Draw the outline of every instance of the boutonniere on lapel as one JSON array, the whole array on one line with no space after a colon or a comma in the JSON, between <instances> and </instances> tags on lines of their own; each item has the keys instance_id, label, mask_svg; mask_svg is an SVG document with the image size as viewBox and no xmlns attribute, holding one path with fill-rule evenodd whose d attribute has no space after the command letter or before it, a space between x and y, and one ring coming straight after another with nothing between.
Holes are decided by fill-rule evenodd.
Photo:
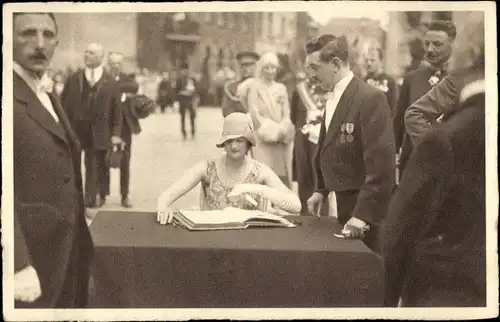
<instances>
[{"instance_id":1,"label":"boutonniere on lapel","mask_svg":"<svg viewBox=\"0 0 500 322\"><path fill-rule=\"evenodd\" d=\"M441 74L442 74L440 70L436 71L434 75L433 75L429 78L428 83L433 87L437 85L440 81Z\"/></svg>"}]
</instances>

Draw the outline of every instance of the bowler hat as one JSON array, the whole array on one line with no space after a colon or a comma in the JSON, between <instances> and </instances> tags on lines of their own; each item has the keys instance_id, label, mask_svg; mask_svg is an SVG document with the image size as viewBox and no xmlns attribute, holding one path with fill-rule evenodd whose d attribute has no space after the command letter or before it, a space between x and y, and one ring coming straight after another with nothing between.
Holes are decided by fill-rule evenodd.
<instances>
[{"instance_id":1,"label":"bowler hat","mask_svg":"<svg viewBox=\"0 0 500 322\"><path fill-rule=\"evenodd\" d=\"M226 116L224 120L223 128L221 137L219 141L220 142L215 145L220 148L223 147L225 142L229 140L243 137L255 147L255 141L254 132L251 126L249 117L247 114L235 112Z\"/></svg>"}]
</instances>

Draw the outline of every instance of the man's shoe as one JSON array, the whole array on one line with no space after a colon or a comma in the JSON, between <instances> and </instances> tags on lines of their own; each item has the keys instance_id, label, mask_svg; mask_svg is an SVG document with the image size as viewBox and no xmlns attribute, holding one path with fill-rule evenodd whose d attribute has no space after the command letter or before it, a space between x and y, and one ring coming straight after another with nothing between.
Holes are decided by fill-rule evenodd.
<instances>
[{"instance_id":1,"label":"man's shoe","mask_svg":"<svg viewBox=\"0 0 500 322\"><path fill-rule=\"evenodd\" d=\"M100 208L101 207L105 204L106 201L106 197L100 196L99 195L96 199L96 207Z\"/></svg>"},{"instance_id":2,"label":"man's shoe","mask_svg":"<svg viewBox=\"0 0 500 322\"><path fill-rule=\"evenodd\" d=\"M128 208L132 208L132 204L130 199L127 197L123 197L121 203L123 207Z\"/></svg>"}]
</instances>

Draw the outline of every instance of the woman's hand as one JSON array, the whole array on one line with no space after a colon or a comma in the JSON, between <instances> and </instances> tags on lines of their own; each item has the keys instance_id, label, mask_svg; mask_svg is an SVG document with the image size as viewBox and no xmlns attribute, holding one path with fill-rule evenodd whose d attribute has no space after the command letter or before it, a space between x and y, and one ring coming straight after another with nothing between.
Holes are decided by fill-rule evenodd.
<instances>
[{"instance_id":1,"label":"woman's hand","mask_svg":"<svg viewBox=\"0 0 500 322\"><path fill-rule=\"evenodd\" d=\"M173 214L174 212L169 209L167 210L163 210L165 211L158 210L157 215L157 221L162 225L170 224L172 222Z\"/></svg>"},{"instance_id":2,"label":"woman's hand","mask_svg":"<svg viewBox=\"0 0 500 322\"><path fill-rule=\"evenodd\" d=\"M228 197L235 197L240 196L246 193L256 193L258 189L256 187L260 185L250 184L237 184L228 195Z\"/></svg>"},{"instance_id":3,"label":"woman's hand","mask_svg":"<svg viewBox=\"0 0 500 322\"><path fill-rule=\"evenodd\" d=\"M157 220L161 225L165 225L171 223L173 215L173 211L167 206L167 202L165 197L162 193L159 198L158 200L157 209Z\"/></svg>"}]
</instances>

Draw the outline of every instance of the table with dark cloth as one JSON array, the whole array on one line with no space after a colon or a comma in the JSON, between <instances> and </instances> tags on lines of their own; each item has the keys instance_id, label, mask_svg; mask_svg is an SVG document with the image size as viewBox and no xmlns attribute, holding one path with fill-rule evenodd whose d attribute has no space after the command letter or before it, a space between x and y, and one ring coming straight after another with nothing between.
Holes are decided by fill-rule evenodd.
<instances>
[{"instance_id":1,"label":"table with dark cloth","mask_svg":"<svg viewBox=\"0 0 500 322\"><path fill-rule=\"evenodd\" d=\"M90 300L91 308L172 308L333 307L381 307L383 294L383 268L381 259L359 241L334 238L333 233L341 231L341 227L333 217L289 217L301 223L297 228L252 228L244 230L206 231L191 232L180 227L158 225L155 213L103 211L97 214L90 227L95 246L93 276L95 291Z\"/></svg>"}]
</instances>

